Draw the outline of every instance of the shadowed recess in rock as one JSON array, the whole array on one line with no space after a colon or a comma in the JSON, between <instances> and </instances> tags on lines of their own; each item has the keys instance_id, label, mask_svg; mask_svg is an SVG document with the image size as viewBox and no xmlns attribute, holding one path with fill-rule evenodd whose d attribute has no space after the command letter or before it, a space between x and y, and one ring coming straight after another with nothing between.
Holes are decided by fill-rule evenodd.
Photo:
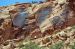
<instances>
[{"instance_id":1,"label":"shadowed recess in rock","mask_svg":"<svg viewBox=\"0 0 75 49\"><path fill-rule=\"evenodd\" d=\"M13 24L14 25L21 28L22 27L23 27L26 21L26 19L25 19L28 15L28 13L24 12L19 13L16 17L15 19L14 17Z\"/></svg>"}]
</instances>

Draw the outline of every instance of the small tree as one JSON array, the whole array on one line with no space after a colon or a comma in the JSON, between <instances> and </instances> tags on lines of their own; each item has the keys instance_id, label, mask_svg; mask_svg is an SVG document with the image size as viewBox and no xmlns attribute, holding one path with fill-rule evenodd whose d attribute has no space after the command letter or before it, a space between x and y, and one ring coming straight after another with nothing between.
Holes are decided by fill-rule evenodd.
<instances>
[{"instance_id":1,"label":"small tree","mask_svg":"<svg viewBox=\"0 0 75 49\"><path fill-rule=\"evenodd\" d=\"M43 1L39 1L39 3L43 3Z\"/></svg>"},{"instance_id":2,"label":"small tree","mask_svg":"<svg viewBox=\"0 0 75 49\"><path fill-rule=\"evenodd\" d=\"M39 3L36 1L32 1L33 5L35 3Z\"/></svg>"}]
</instances>

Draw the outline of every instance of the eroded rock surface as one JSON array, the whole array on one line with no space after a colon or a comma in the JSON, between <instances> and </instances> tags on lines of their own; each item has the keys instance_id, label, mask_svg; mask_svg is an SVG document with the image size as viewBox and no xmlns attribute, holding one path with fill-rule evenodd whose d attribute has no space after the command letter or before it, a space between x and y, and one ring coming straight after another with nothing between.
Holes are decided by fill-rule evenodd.
<instances>
[{"instance_id":1,"label":"eroded rock surface","mask_svg":"<svg viewBox=\"0 0 75 49\"><path fill-rule=\"evenodd\" d=\"M68 0L70 1L64 0L53 0L55 1L49 0L49 1L37 4L33 4L27 3L12 5L7 7L0 7L0 44L2 44L6 41L11 39L11 40L16 42L16 41L18 42L25 39L26 38L28 38L36 43L42 44L40 45L43 46L47 46L55 43L59 41L64 41L64 44L70 44L71 42L70 38L71 39L74 41L75 39L74 40L75 36L74 34L75 30L74 32L75 28L74 26L75 24L75 9L74 11L75 7L75 3L74 5L75 1L73 0ZM5 46L3 47L9 47L6 49L10 49L10 45ZM12 48L15 49L20 49L18 48Z\"/></svg>"}]
</instances>

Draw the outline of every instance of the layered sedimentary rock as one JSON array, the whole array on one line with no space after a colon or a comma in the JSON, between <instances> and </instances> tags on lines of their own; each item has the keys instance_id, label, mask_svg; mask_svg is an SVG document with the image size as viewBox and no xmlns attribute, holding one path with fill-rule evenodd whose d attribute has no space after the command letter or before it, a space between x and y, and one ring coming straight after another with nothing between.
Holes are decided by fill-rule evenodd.
<instances>
[{"instance_id":1,"label":"layered sedimentary rock","mask_svg":"<svg viewBox=\"0 0 75 49\"><path fill-rule=\"evenodd\" d=\"M50 35L51 35L55 32L53 31L60 30L61 30L69 26L75 25L75 21L74 23L75 19L74 15L75 17L74 11L75 13L74 8L75 5L71 3L74 3L74 1L71 2L66 0L65 1L63 0L60 1L60 0L51 1L53 0L46 2L38 4L39 3L33 4L26 3L13 5L6 7L5 6L2 10L1 8L0 14L0 18L6 20L6 19L9 21L4 21L2 25L1 26L1 31L3 31L3 33L1 34L4 40L5 38L6 40L9 39L18 38L22 36L23 35L26 37L28 35L32 37L32 38L36 38L41 37L47 34ZM71 6L72 5L74 6ZM11 20L8 20L9 19ZM8 36L9 35L11 36Z\"/></svg>"}]
</instances>

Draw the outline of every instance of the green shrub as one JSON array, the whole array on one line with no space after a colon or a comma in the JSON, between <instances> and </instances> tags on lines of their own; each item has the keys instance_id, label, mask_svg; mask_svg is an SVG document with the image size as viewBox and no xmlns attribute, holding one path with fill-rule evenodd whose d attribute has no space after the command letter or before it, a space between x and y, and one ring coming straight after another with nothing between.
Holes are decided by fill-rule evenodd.
<instances>
[{"instance_id":1,"label":"green shrub","mask_svg":"<svg viewBox=\"0 0 75 49\"><path fill-rule=\"evenodd\" d=\"M50 49L61 49L62 46L63 48L63 42L61 42L50 46Z\"/></svg>"},{"instance_id":2,"label":"green shrub","mask_svg":"<svg viewBox=\"0 0 75 49\"><path fill-rule=\"evenodd\" d=\"M70 45L70 47L71 49L75 49L75 43L74 41L74 45Z\"/></svg>"},{"instance_id":3,"label":"green shrub","mask_svg":"<svg viewBox=\"0 0 75 49\"><path fill-rule=\"evenodd\" d=\"M21 45L21 47L19 48L24 49L41 49L43 48L39 47L40 46L32 42L27 43L29 44Z\"/></svg>"}]
</instances>

